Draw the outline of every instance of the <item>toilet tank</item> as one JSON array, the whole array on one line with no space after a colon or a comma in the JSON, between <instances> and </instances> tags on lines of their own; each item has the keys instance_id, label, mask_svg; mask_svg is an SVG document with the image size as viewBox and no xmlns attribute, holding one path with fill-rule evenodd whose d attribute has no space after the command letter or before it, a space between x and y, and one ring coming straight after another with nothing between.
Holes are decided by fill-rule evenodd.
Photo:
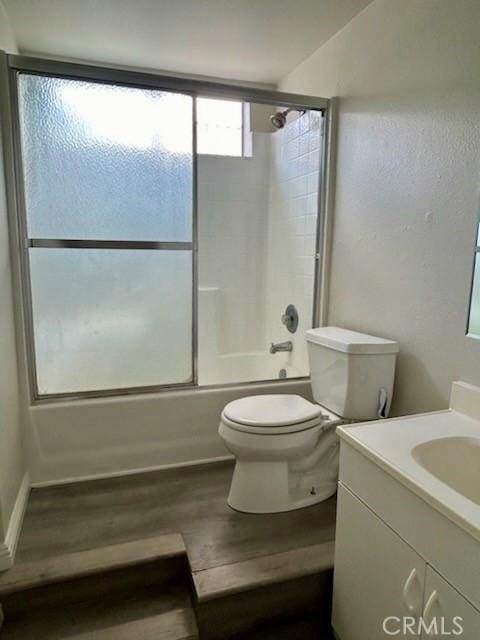
<instances>
[{"instance_id":1,"label":"toilet tank","mask_svg":"<svg viewBox=\"0 0 480 640\"><path fill-rule=\"evenodd\" d=\"M393 341L336 327L322 327L306 331L312 391L315 401L345 419L358 420L369 420L388 416L391 403L398 343Z\"/></svg>"}]
</instances>

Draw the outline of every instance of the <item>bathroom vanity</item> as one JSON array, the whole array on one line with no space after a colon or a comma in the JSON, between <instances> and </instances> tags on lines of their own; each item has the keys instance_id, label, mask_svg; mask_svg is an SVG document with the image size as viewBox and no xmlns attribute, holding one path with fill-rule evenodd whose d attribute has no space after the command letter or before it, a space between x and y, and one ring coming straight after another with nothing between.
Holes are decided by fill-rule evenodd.
<instances>
[{"instance_id":1,"label":"bathroom vanity","mask_svg":"<svg viewBox=\"0 0 480 640\"><path fill-rule=\"evenodd\" d=\"M405 638L457 637L463 640L478 640L480 636L480 389L457 381L452 387L450 410L338 428L341 443L332 625L339 640L383 640L388 637Z\"/></svg>"}]
</instances>

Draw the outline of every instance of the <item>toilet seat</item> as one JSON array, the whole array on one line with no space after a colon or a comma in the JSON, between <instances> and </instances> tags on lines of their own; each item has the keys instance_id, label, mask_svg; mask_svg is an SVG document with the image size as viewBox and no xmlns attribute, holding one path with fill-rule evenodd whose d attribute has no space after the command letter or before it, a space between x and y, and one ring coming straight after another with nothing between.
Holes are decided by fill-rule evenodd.
<instances>
[{"instance_id":1,"label":"toilet seat","mask_svg":"<svg viewBox=\"0 0 480 640\"><path fill-rule=\"evenodd\" d=\"M231 402L226 405L222 413L222 422L234 430L266 436L293 433L313 428L336 417L332 414L325 415L323 408L306 400L300 396L292 394L272 394L246 397Z\"/></svg>"},{"instance_id":2,"label":"toilet seat","mask_svg":"<svg viewBox=\"0 0 480 640\"><path fill-rule=\"evenodd\" d=\"M303 423L299 423L292 425L283 425L275 427L254 426L246 425L229 420L226 416L222 415L222 423L234 430L268 437L268 436L295 433L316 427L322 424L322 420L321 417Z\"/></svg>"}]
</instances>

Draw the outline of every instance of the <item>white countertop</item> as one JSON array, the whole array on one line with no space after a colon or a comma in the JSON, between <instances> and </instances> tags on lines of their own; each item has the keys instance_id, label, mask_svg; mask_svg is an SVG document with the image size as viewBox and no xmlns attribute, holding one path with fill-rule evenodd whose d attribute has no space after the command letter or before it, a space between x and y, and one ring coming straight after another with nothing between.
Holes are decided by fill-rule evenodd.
<instances>
[{"instance_id":1,"label":"white countertop","mask_svg":"<svg viewBox=\"0 0 480 640\"><path fill-rule=\"evenodd\" d=\"M451 488L426 470L413 458L412 451L415 446L434 439L460 436L480 438L480 422L477 411L471 411L471 397L466 405L463 398L467 386L462 383L454 383L454 385L463 385L459 390L462 402L452 402L454 409L400 418L389 419L355 425L344 425L336 429L340 438L351 445L448 518L480 541L480 506ZM480 399L480 389L475 389L476 399ZM460 405L461 413L455 405Z\"/></svg>"}]
</instances>

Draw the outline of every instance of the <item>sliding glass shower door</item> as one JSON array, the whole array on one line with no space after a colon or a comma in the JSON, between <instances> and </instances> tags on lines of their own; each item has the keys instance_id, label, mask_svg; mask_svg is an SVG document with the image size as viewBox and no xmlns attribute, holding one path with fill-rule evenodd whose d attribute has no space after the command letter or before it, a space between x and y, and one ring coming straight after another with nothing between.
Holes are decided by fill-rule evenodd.
<instances>
[{"instance_id":1,"label":"sliding glass shower door","mask_svg":"<svg viewBox=\"0 0 480 640\"><path fill-rule=\"evenodd\" d=\"M29 282L30 336L34 354L34 381L37 397L194 383L194 215L194 104L189 94L40 75L19 73L17 79L24 204L23 234L26 244L25 274Z\"/></svg>"}]
</instances>

